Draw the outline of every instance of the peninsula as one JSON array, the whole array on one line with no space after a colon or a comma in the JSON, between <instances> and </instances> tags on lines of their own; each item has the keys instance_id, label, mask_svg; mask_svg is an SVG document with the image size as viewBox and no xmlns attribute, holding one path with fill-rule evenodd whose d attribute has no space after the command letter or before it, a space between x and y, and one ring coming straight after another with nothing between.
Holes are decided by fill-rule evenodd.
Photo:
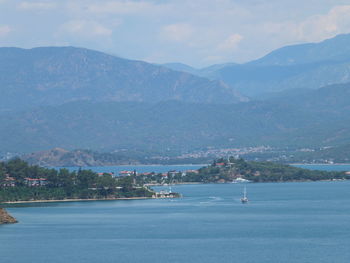
<instances>
[{"instance_id":1,"label":"peninsula","mask_svg":"<svg viewBox=\"0 0 350 263\"><path fill-rule=\"evenodd\" d=\"M14 159L7 162L0 162L0 203L37 202L69 201L82 200L105 200L157 198L161 196L148 187L154 185L194 183L217 183L240 182L277 182L300 181L345 180L350 179L349 172L314 171L276 163L247 161L231 157L227 159L221 158L208 165L197 170L179 171L169 171L165 173L137 173L137 171L128 171L119 176L109 173L98 173L88 170L70 171L66 169L55 170L31 165L20 159ZM170 197L179 197L178 193L171 193Z\"/></svg>"},{"instance_id":2,"label":"peninsula","mask_svg":"<svg viewBox=\"0 0 350 263\"><path fill-rule=\"evenodd\" d=\"M0 162L0 203L26 201L74 200L104 200L132 198L151 198L155 194L152 190L145 186L136 182L132 176L116 177L112 174L108 173L99 174L90 170L81 170L72 172L67 169L62 169L58 170L45 168L37 166L32 166L25 162L19 159L14 159L7 162Z\"/></svg>"},{"instance_id":3,"label":"peninsula","mask_svg":"<svg viewBox=\"0 0 350 263\"><path fill-rule=\"evenodd\" d=\"M172 184L195 183L219 183L242 182L253 182L257 183L262 182L282 182L313 181L336 180L345 180L350 179L350 173L345 171L341 172L335 171L320 171L304 169L288 165L270 162L263 162L247 161L243 159L238 159L231 157L227 159L221 158L215 161L210 165L201 168L197 170L191 170L182 172L178 171L171 171L163 174L149 173L139 174L137 177L138 182L144 184Z\"/></svg>"},{"instance_id":4,"label":"peninsula","mask_svg":"<svg viewBox=\"0 0 350 263\"><path fill-rule=\"evenodd\" d=\"M34 165L30 165L21 159L14 159L7 162L0 162L0 203L18 203L41 202L113 200L128 199L169 198L179 197L180 194L169 191L157 193L147 186L152 185L180 184L189 183L217 183L240 182L277 182L300 181L343 180L350 179L350 172L342 172L314 171L276 163L247 161L231 157L227 159L221 158L208 165L197 170L179 171L170 171L166 173L137 173L137 171L131 171L120 177L109 173L98 173L88 170L70 171L66 169L49 169ZM8 214L4 209L0 209L0 223L16 223L15 219Z\"/></svg>"}]
</instances>

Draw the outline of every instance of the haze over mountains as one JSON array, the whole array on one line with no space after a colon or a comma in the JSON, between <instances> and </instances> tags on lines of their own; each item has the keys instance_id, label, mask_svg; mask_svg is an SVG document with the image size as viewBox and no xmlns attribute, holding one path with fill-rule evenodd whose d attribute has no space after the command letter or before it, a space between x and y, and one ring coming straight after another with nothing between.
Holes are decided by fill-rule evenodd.
<instances>
[{"instance_id":1,"label":"haze over mountains","mask_svg":"<svg viewBox=\"0 0 350 263\"><path fill-rule=\"evenodd\" d=\"M183 65L181 68L192 73L212 79L218 79L223 81L236 89L243 94L252 97L260 97L261 95L291 89L314 89L333 84L340 83L345 83L350 81L350 34L339 35L334 38L318 43L303 44L283 47L268 54L260 59L243 64L224 64L202 69L197 70L192 68L190 70ZM164 65L175 68L173 63Z\"/></svg>"},{"instance_id":2,"label":"haze over mountains","mask_svg":"<svg viewBox=\"0 0 350 263\"><path fill-rule=\"evenodd\" d=\"M112 101L124 101L157 102L167 100L177 100L189 102L216 103L233 103L246 100L246 98L227 85L220 81L210 80L192 75L187 73L170 70L164 67L153 65L145 62L123 59L92 50L70 47L46 47L26 50L17 48L0 48L0 91L2 95L0 99L0 110L17 109L47 105L56 105L68 102L82 100L95 102Z\"/></svg>"},{"instance_id":3,"label":"haze over mountains","mask_svg":"<svg viewBox=\"0 0 350 263\"><path fill-rule=\"evenodd\" d=\"M122 149L163 152L168 151L178 152L211 147L221 148L263 145L290 147L309 147L340 146L348 143L350 138L350 84L323 85L337 83L350 82L350 35L343 35L321 43L292 46L279 49L260 59L243 65L233 64L216 65L197 71L180 64L164 65L172 69L143 62L123 59L87 49L68 47L54 47L30 49L0 48L0 142L0 152L30 152L60 147L67 149L90 149L100 151L111 151ZM254 97L249 102L246 94ZM191 75L180 70L193 71ZM265 99L258 94L267 94ZM270 95L275 91L284 91ZM260 100L254 100L255 95Z\"/></svg>"}]
</instances>

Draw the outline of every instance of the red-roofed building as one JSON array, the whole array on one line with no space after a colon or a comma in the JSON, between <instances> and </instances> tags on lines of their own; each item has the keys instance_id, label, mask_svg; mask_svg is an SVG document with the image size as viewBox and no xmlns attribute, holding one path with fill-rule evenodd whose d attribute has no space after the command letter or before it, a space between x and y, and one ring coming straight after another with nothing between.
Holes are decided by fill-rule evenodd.
<instances>
[{"instance_id":1,"label":"red-roofed building","mask_svg":"<svg viewBox=\"0 0 350 263\"><path fill-rule=\"evenodd\" d=\"M16 179L12 177L11 177L7 174L5 179L2 185L4 187L14 187L16 184Z\"/></svg>"},{"instance_id":2,"label":"red-roofed building","mask_svg":"<svg viewBox=\"0 0 350 263\"><path fill-rule=\"evenodd\" d=\"M120 171L119 174L119 176L130 176L134 175L135 172L133 171Z\"/></svg>"},{"instance_id":3,"label":"red-roofed building","mask_svg":"<svg viewBox=\"0 0 350 263\"><path fill-rule=\"evenodd\" d=\"M38 186L43 186L47 184L47 179L43 178L25 178L25 183L26 185L31 187Z\"/></svg>"}]
</instances>

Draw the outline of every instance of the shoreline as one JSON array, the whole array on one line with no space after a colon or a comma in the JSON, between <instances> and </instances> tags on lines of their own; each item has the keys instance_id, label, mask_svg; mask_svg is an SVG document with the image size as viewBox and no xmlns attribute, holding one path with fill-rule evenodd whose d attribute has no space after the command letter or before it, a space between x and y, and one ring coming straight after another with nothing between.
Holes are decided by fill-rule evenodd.
<instances>
[{"instance_id":1,"label":"shoreline","mask_svg":"<svg viewBox=\"0 0 350 263\"><path fill-rule=\"evenodd\" d=\"M41 200L21 201L15 201L1 202L0 204L21 204L40 203L50 203L69 202L79 202L98 201L108 201L127 200L141 200L150 199L154 199L156 198L148 197L133 197L125 198L127 197L123 198L116 198L92 199L72 199L52 200Z\"/></svg>"},{"instance_id":2,"label":"shoreline","mask_svg":"<svg viewBox=\"0 0 350 263\"><path fill-rule=\"evenodd\" d=\"M156 166L204 166L202 167L207 166L211 164L204 164L198 163L200 164L193 163L189 163L191 164L123 164L117 165L119 164L113 165L106 165L90 166L92 165L87 166L83 166L84 167L88 168L101 167L120 167L139 166L153 167ZM286 163L289 165L350 165L350 163L332 163L334 164L326 163ZM53 168L78 168L82 166L80 166L46 166L44 167Z\"/></svg>"},{"instance_id":3,"label":"shoreline","mask_svg":"<svg viewBox=\"0 0 350 263\"><path fill-rule=\"evenodd\" d=\"M156 183L152 184L145 184L145 186L151 186L149 187L156 186L163 186L165 187L177 185L190 185L201 184L205 184L207 183L199 182L179 182L179 183L163 184Z\"/></svg>"},{"instance_id":4,"label":"shoreline","mask_svg":"<svg viewBox=\"0 0 350 263\"><path fill-rule=\"evenodd\" d=\"M259 182L261 181L256 182L252 181L246 182L235 183L231 181L223 182L212 182L208 183L200 182L188 182L174 183L165 185L161 184L147 184L147 186L166 187L172 186L191 185L197 185L216 184L227 184L244 185L248 183L249 184L256 184L275 183L299 183L318 182L337 182L350 181L350 177L349 179L334 179L314 180L297 180L277 181L265 181Z\"/></svg>"},{"instance_id":5,"label":"shoreline","mask_svg":"<svg viewBox=\"0 0 350 263\"><path fill-rule=\"evenodd\" d=\"M129 164L113 165L109 165L91 166L83 166L84 167L88 168L101 167L123 167L138 166L145 167L170 166L206 166L210 164L198 164L192 163L190 164ZM80 166L46 166L44 167L56 169L57 168L77 168L82 167Z\"/></svg>"},{"instance_id":6,"label":"shoreline","mask_svg":"<svg viewBox=\"0 0 350 263\"><path fill-rule=\"evenodd\" d=\"M137 200L158 199L162 199L164 198L146 197L125 197L121 198L106 198L100 199L96 198L92 199L72 199L42 200L20 201L14 201L0 202L0 206L2 204L8 205L15 204L22 204L49 203L53 203L76 202L80 202L103 201L110 201ZM278 183L303 183L310 182L308 183L315 182L339 182L350 181L350 179L327 179L325 180L315 180L317 181L309 180L302 180L280 181L257 182L248 182L251 184ZM210 183L196 182L184 182L180 183L176 183L169 185L153 184L147 186L155 186L162 187L160 186L168 187L166 186L188 185L192 185L215 184L234 184L231 182L214 182ZM245 183L237 183L243 185Z\"/></svg>"},{"instance_id":7,"label":"shoreline","mask_svg":"<svg viewBox=\"0 0 350 263\"><path fill-rule=\"evenodd\" d=\"M336 165L343 166L350 165L350 163L336 163L332 164L326 163L291 163L288 165L318 165L331 166Z\"/></svg>"}]
</instances>

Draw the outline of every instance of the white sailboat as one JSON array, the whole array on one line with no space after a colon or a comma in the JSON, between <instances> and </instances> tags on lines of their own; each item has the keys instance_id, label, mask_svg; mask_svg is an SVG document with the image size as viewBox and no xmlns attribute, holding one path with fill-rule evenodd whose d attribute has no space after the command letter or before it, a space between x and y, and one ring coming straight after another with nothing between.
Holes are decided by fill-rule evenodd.
<instances>
[{"instance_id":1,"label":"white sailboat","mask_svg":"<svg viewBox=\"0 0 350 263\"><path fill-rule=\"evenodd\" d=\"M241 201L243 204L248 202L249 201L247 197L246 188L247 187L244 187L243 196L241 199Z\"/></svg>"}]
</instances>

